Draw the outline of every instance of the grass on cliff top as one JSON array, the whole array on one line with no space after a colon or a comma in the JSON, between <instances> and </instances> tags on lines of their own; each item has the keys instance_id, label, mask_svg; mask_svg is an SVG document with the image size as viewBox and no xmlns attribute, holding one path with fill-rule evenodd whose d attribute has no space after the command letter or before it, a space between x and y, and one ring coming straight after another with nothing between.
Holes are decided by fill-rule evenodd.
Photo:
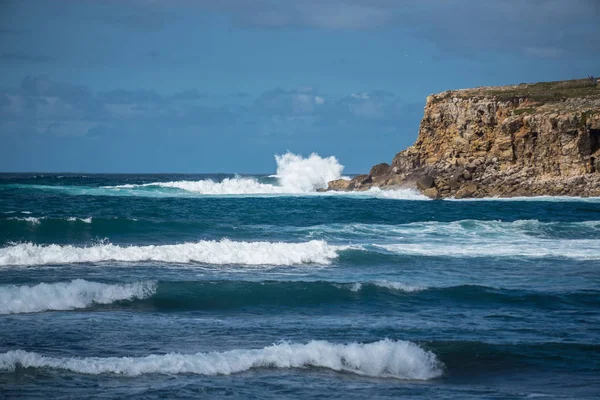
<instances>
[{"instance_id":1,"label":"grass on cliff top","mask_svg":"<svg viewBox=\"0 0 600 400\"><path fill-rule=\"evenodd\" d=\"M438 101L454 97L458 97L465 98L477 96L494 97L500 101L513 101L525 98L533 102L541 104L563 101L570 98L582 98L589 97L600 98L600 83L596 84L588 79L548 82L542 82L531 84L523 84L511 86L489 87L483 87L442 93Z\"/></svg>"}]
</instances>

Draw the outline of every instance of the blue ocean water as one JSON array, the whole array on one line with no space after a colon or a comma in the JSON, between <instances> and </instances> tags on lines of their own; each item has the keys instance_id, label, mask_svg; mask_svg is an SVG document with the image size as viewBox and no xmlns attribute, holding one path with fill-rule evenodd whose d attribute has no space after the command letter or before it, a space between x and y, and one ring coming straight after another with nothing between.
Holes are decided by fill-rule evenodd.
<instances>
[{"instance_id":1,"label":"blue ocean water","mask_svg":"<svg viewBox=\"0 0 600 400\"><path fill-rule=\"evenodd\" d=\"M523 398L596 399L600 393L600 199L567 199L555 198L472 201L430 201L409 191L342 194L316 193L314 185L332 177L318 172L304 181L292 170L276 176L184 175L70 175L0 174L0 398L274 398L385 398L506 399Z\"/></svg>"}]
</instances>

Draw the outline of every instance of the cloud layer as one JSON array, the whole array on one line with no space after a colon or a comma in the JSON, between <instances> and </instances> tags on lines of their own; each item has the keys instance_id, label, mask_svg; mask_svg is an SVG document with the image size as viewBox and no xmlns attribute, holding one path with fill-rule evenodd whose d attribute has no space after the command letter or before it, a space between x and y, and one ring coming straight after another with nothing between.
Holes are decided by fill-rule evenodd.
<instances>
[{"instance_id":1,"label":"cloud layer","mask_svg":"<svg viewBox=\"0 0 600 400\"><path fill-rule=\"evenodd\" d=\"M218 2L207 0L192 1L180 0L177 5L218 14L230 19L233 24L246 29L316 29L340 31L355 31L379 29L397 29L402 33L425 39L433 43L444 53L470 56L482 51L496 51L516 53L532 57L551 58L576 54L582 56L589 55L600 47L600 2L593 0L506 0L490 1L468 0L421 0L417 2L402 2L391 0L307 0L299 2L292 1L256 0L222 0ZM154 2L150 5L144 3L147 9L165 10L166 2ZM151 13L152 19L156 18L156 13Z\"/></svg>"},{"instance_id":2,"label":"cloud layer","mask_svg":"<svg viewBox=\"0 0 600 400\"><path fill-rule=\"evenodd\" d=\"M4 135L17 134L37 134L67 136L86 136L132 124L168 124L172 127L211 126L221 129L242 124L255 127L257 136L291 135L328 126L354 125L377 126L384 130L391 129L407 115L415 111L414 104L406 104L393 94L385 91L374 91L367 93L355 93L337 97L319 93L316 89L309 87L287 90L279 88L266 91L253 99L235 94L228 96L211 96L192 89L165 96L151 90L129 90L119 89L95 93L86 86L52 81L48 76L25 77L19 87L11 88L0 91L0 117L4 123L0 126L0 130Z\"/></svg>"}]
</instances>

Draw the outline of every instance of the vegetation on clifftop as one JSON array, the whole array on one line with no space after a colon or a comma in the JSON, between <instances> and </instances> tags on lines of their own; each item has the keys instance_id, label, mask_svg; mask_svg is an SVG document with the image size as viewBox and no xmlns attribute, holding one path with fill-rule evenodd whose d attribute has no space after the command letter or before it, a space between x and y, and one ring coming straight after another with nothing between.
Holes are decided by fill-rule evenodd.
<instances>
[{"instance_id":1,"label":"vegetation on clifftop","mask_svg":"<svg viewBox=\"0 0 600 400\"><path fill-rule=\"evenodd\" d=\"M463 98L470 98L479 97L494 98L498 101L507 102L516 102L520 100L526 100L530 103L535 103L539 105L564 101L573 98L589 98L600 99L600 85L589 79L572 80L549 82L542 82L530 84L523 83L518 85L491 87L482 87L471 89L466 89L444 92L434 96L433 102L443 101L454 97Z\"/></svg>"}]
</instances>

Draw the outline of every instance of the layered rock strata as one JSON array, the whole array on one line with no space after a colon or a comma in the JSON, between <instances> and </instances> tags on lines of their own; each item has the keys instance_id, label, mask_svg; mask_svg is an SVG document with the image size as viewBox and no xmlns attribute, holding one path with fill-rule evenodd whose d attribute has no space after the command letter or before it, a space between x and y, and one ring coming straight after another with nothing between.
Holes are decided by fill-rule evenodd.
<instances>
[{"instance_id":1,"label":"layered rock strata","mask_svg":"<svg viewBox=\"0 0 600 400\"><path fill-rule=\"evenodd\" d=\"M502 197L550 195L555 196L600 196L600 86L587 80L575 80L501 87L488 87L444 92L427 97L424 115L415 144L397 154L390 164L382 163L373 167L368 175L360 175L349 181L337 180L329 183L328 190L366 190L372 187L388 188L415 188L432 198Z\"/></svg>"}]
</instances>

